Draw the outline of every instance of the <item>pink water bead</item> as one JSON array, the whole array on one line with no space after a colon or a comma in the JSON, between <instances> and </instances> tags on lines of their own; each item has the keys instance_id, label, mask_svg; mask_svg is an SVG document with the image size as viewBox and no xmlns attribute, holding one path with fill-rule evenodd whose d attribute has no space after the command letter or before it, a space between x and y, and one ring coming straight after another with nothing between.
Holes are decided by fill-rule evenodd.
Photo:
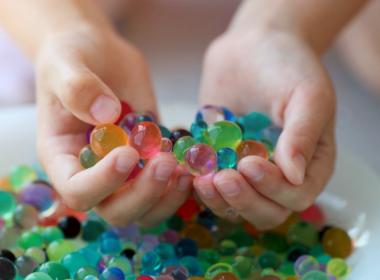
<instances>
[{"instance_id":1,"label":"pink water bead","mask_svg":"<svg viewBox=\"0 0 380 280\"><path fill-rule=\"evenodd\" d=\"M196 144L191 147L186 153L185 158L185 163L190 173L196 176L202 176L210 173L215 171L217 167L217 158L215 153L212 147L206 144Z\"/></svg>"},{"instance_id":2,"label":"pink water bead","mask_svg":"<svg viewBox=\"0 0 380 280\"><path fill-rule=\"evenodd\" d=\"M160 152L161 148L161 132L159 128L155 123L151 122L140 122L135 125L130 134L129 145L134 148L138 151L142 159L149 159L156 155L156 154Z\"/></svg>"}]
</instances>

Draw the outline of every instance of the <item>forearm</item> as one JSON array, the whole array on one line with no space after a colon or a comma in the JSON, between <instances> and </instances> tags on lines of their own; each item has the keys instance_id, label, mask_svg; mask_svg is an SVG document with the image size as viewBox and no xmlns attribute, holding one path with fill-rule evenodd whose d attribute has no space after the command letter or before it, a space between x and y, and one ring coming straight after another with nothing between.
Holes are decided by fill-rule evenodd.
<instances>
[{"instance_id":1,"label":"forearm","mask_svg":"<svg viewBox=\"0 0 380 280\"><path fill-rule=\"evenodd\" d=\"M362 0L287 0L245 0L242 4L233 21L231 27L240 26L250 22L252 28L259 26L264 26L269 29L283 29L295 32L306 39L311 46L319 53L323 52L331 43L339 32L352 17L356 15L367 1Z\"/></svg>"},{"instance_id":2,"label":"forearm","mask_svg":"<svg viewBox=\"0 0 380 280\"><path fill-rule=\"evenodd\" d=\"M92 0L49 0L5 0L0 2L0 23L15 40L29 57L34 58L40 46L49 36L74 30L97 27L97 28L110 29L111 27L106 18Z\"/></svg>"}]
</instances>

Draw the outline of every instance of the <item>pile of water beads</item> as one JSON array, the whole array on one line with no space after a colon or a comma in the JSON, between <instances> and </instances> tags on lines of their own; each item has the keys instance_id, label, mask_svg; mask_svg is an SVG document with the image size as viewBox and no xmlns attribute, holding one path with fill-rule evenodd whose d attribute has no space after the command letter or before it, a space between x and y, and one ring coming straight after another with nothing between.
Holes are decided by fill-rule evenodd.
<instances>
[{"instance_id":1,"label":"pile of water beads","mask_svg":"<svg viewBox=\"0 0 380 280\"><path fill-rule=\"evenodd\" d=\"M92 212L84 213L77 212L65 207L43 173L26 166L18 166L6 177L0 179L0 280L7 280L155 280L315 280L334 280L343 279L348 275L350 270L344 259L352 253L354 247L351 239L345 231L335 226L327 226L325 221L326 217L321 208L315 205L303 212L292 214L285 223L270 231L260 232L247 223L232 224L213 215L208 209L202 208L194 198L189 198L175 215L153 228L139 228L136 224L123 227L113 227L107 224Z\"/></svg>"},{"instance_id":2,"label":"pile of water beads","mask_svg":"<svg viewBox=\"0 0 380 280\"><path fill-rule=\"evenodd\" d=\"M157 123L155 116L151 113L139 114L133 111L127 103L123 103L123 113L116 124L102 124L97 126L89 131L89 144L82 149L79 156L83 167L88 168L93 166L113 149L120 146L128 145L136 149L139 153L142 165L145 161L150 159L160 152L172 152L180 164L184 165L191 174L199 176L227 168L236 168L238 161L246 156L253 155L262 157L269 160L272 155L278 138L282 130L273 125L269 117L259 112L254 112L238 117L226 108L212 105L204 106L197 112L194 123L191 124L190 131L182 128L171 131L162 125Z\"/></svg>"}]
</instances>

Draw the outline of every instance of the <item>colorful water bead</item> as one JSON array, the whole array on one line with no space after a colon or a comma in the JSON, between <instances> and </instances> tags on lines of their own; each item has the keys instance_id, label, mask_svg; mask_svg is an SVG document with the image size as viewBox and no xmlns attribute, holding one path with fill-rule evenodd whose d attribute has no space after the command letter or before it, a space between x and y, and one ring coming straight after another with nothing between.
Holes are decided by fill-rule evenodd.
<instances>
[{"instance_id":1,"label":"colorful water bead","mask_svg":"<svg viewBox=\"0 0 380 280\"><path fill-rule=\"evenodd\" d=\"M217 158L218 168L221 169L236 168L237 160L237 154L234 149L228 148L222 148L217 151Z\"/></svg>"},{"instance_id":2,"label":"colorful water bead","mask_svg":"<svg viewBox=\"0 0 380 280\"><path fill-rule=\"evenodd\" d=\"M299 244L304 245L308 247L312 247L314 245L318 242L318 232L314 226L306 222L300 222L295 224L290 227L288 232L287 235L288 242L291 244Z\"/></svg>"},{"instance_id":3,"label":"colorful water bead","mask_svg":"<svg viewBox=\"0 0 380 280\"><path fill-rule=\"evenodd\" d=\"M66 216L59 220L58 226L66 238L74 238L78 236L81 230L81 225L80 221L76 218L72 216Z\"/></svg>"},{"instance_id":4,"label":"colorful water bead","mask_svg":"<svg viewBox=\"0 0 380 280\"><path fill-rule=\"evenodd\" d=\"M207 143L208 141L208 135L207 130L208 126L206 122L202 121L197 121L193 123L192 123L190 131L196 141L202 143Z\"/></svg>"},{"instance_id":5,"label":"colorful water bead","mask_svg":"<svg viewBox=\"0 0 380 280\"><path fill-rule=\"evenodd\" d=\"M118 268L114 267L109 267L111 268L106 268L101 274L102 279L113 280L124 280L125 278L125 276L123 272Z\"/></svg>"},{"instance_id":6,"label":"colorful water bead","mask_svg":"<svg viewBox=\"0 0 380 280\"><path fill-rule=\"evenodd\" d=\"M268 151L266 147L263 143L257 141L251 140L245 140L240 143L236 150L238 156L238 160L240 160L245 157L248 156L258 156L263 158L267 160L269 159L269 155Z\"/></svg>"},{"instance_id":7,"label":"colorful water bead","mask_svg":"<svg viewBox=\"0 0 380 280\"><path fill-rule=\"evenodd\" d=\"M326 275L327 274L321 271L315 270L313 271L311 271L303 275L300 279L301 280L329 280L329 277Z\"/></svg>"},{"instance_id":8,"label":"colorful water bead","mask_svg":"<svg viewBox=\"0 0 380 280\"><path fill-rule=\"evenodd\" d=\"M327 263L326 270L327 274L334 276L337 279L343 279L348 275L350 270L348 265L347 265L346 261L340 258L333 258Z\"/></svg>"},{"instance_id":9,"label":"colorful water bead","mask_svg":"<svg viewBox=\"0 0 380 280\"><path fill-rule=\"evenodd\" d=\"M133 110L131 106L126 102L125 101L121 101L121 112L119 117L117 121L115 122L118 123L127 115L132 112L133 112Z\"/></svg>"},{"instance_id":10,"label":"colorful water bead","mask_svg":"<svg viewBox=\"0 0 380 280\"><path fill-rule=\"evenodd\" d=\"M95 154L92 150L90 146L91 145L88 145L81 149L79 156L81 165L85 168L89 168L95 165L100 159L100 157Z\"/></svg>"},{"instance_id":11,"label":"colorful water bead","mask_svg":"<svg viewBox=\"0 0 380 280\"><path fill-rule=\"evenodd\" d=\"M17 268L18 272L20 276L25 277L32 273L39 265L34 259L28 256L27 256L24 255L17 258L15 264Z\"/></svg>"},{"instance_id":12,"label":"colorful water bead","mask_svg":"<svg viewBox=\"0 0 380 280\"><path fill-rule=\"evenodd\" d=\"M211 280L239 280L239 279L234 273L230 272L222 272L218 274Z\"/></svg>"},{"instance_id":13,"label":"colorful water bead","mask_svg":"<svg viewBox=\"0 0 380 280\"><path fill-rule=\"evenodd\" d=\"M112 150L117 147L126 145L128 141L128 137L126 133L125 133L123 129L113 124L102 124L95 127L91 134L91 138L90 142L91 148L96 155L100 157L104 157Z\"/></svg>"},{"instance_id":14,"label":"colorful water bead","mask_svg":"<svg viewBox=\"0 0 380 280\"><path fill-rule=\"evenodd\" d=\"M173 145L170 139L165 137L161 139L161 147L160 151L163 152L170 152L172 151Z\"/></svg>"},{"instance_id":15,"label":"colorful water bead","mask_svg":"<svg viewBox=\"0 0 380 280\"><path fill-rule=\"evenodd\" d=\"M159 128L155 123L151 122L140 122L131 130L129 141L129 145L136 149L139 153L142 159L149 159L156 155L156 154L160 152L161 146L161 132Z\"/></svg>"},{"instance_id":16,"label":"colorful water bead","mask_svg":"<svg viewBox=\"0 0 380 280\"><path fill-rule=\"evenodd\" d=\"M18 191L22 189L25 185L37 179L37 175L34 169L28 166L22 165L21 165L12 169L10 174L9 179L14 191Z\"/></svg>"},{"instance_id":17,"label":"colorful water bead","mask_svg":"<svg viewBox=\"0 0 380 280\"><path fill-rule=\"evenodd\" d=\"M17 270L14 264L9 260L5 258L1 257L0 258L0 279L5 280L12 280L16 277L17 273Z\"/></svg>"},{"instance_id":18,"label":"colorful water bead","mask_svg":"<svg viewBox=\"0 0 380 280\"><path fill-rule=\"evenodd\" d=\"M9 212L13 211L16 206L16 200L12 193L5 191L1 191L0 189L0 215L3 215Z\"/></svg>"},{"instance_id":19,"label":"colorful water bead","mask_svg":"<svg viewBox=\"0 0 380 280\"><path fill-rule=\"evenodd\" d=\"M28 275L25 279L26 280L55 280L51 278L48 274L41 272L35 272L33 273Z\"/></svg>"},{"instance_id":20,"label":"colorful water bead","mask_svg":"<svg viewBox=\"0 0 380 280\"><path fill-rule=\"evenodd\" d=\"M196 176L202 176L210 173L215 171L217 167L217 158L215 153L213 149L209 145L203 144L196 144L191 147L186 153L185 158L185 163L188 168L189 172Z\"/></svg>"},{"instance_id":21,"label":"colorful water bead","mask_svg":"<svg viewBox=\"0 0 380 280\"><path fill-rule=\"evenodd\" d=\"M270 126L272 122L268 116L262 113L256 112L252 112L250 113L239 117L237 121L239 125L243 128L244 134L244 139L251 139L256 140L260 139L260 132L264 129Z\"/></svg>"},{"instance_id":22,"label":"colorful water bead","mask_svg":"<svg viewBox=\"0 0 380 280\"><path fill-rule=\"evenodd\" d=\"M50 261L43 264L38 268L38 272L42 272L45 273L55 280L62 280L69 279L70 277L69 271L61 264L59 262L51 261Z\"/></svg>"},{"instance_id":23,"label":"colorful water bead","mask_svg":"<svg viewBox=\"0 0 380 280\"><path fill-rule=\"evenodd\" d=\"M236 123L229 121L220 121L210 125L207 131L208 133L208 139L211 146L216 150L223 148L227 148L236 149L240 143L242 139L242 132L240 127Z\"/></svg>"},{"instance_id":24,"label":"colorful water bead","mask_svg":"<svg viewBox=\"0 0 380 280\"><path fill-rule=\"evenodd\" d=\"M18 196L19 201L25 204L29 204L35 207L40 212L44 211L50 208L54 203L56 198L56 194L54 190L48 182L42 181L33 181L33 182L24 187L21 191Z\"/></svg>"},{"instance_id":25,"label":"colorful water bead","mask_svg":"<svg viewBox=\"0 0 380 280\"><path fill-rule=\"evenodd\" d=\"M205 105L197 112L196 117L196 121L203 121L207 123L208 124L212 124L216 122L225 120L229 121L233 121L235 120L235 116L234 115L231 111L224 107L212 105Z\"/></svg>"},{"instance_id":26,"label":"colorful water bead","mask_svg":"<svg viewBox=\"0 0 380 280\"><path fill-rule=\"evenodd\" d=\"M326 253L330 254L332 257L339 258L346 258L352 253L353 247L352 241L350 237L347 233L347 232L342 229L334 227L334 228L329 229L323 234L322 241L323 247Z\"/></svg>"},{"instance_id":27,"label":"colorful water bead","mask_svg":"<svg viewBox=\"0 0 380 280\"><path fill-rule=\"evenodd\" d=\"M187 136L192 136L191 132L185 129L179 128L180 129L176 129L171 132L170 140L172 141L173 145L174 145L177 140L182 137Z\"/></svg>"},{"instance_id":28,"label":"colorful water bead","mask_svg":"<svg viewBox=\"0 0 380 280\"><path fill-rule=\"evenodd\" d=\"M309 255L305 255L300 257L299 257L295 263L294 264L294 269L295 273L299 276L301 276L307 273L307 272L320 269L320 267L319 263L315 257Z\"/></svg>"},{"instance_id":29,"label":"colorful water bead","mask_svg":"<svg viewBox=\"0 0 380 280\"><path fill-rule=\"evenodd\" d=\"M38 219L38 211L33 206L26 204L19 204L16 208L13 213L13 220L16 225L23 229L29 229L36 225L37 225Z\"/></svg>"},{"instance_id":30,"label":"colorful water bead","mask_svg":"<svg viewBox=\"0 0 380 280\"><path fill-rule=\"evenodd\" d=\"M173 152L178 162L183 163L184 163L185 157L186 152L194 145L196 144L196 141L190 136L183 136L176 141L173 147Z\"/></svg>"}]
</instances>

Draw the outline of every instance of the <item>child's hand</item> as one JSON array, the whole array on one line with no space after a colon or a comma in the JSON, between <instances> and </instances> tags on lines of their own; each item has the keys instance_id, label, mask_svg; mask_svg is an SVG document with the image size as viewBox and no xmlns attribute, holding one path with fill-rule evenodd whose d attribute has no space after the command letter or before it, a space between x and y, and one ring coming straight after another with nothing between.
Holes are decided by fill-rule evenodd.
<instances>
[{"instance_id":1,"label":"child's hand","mask_svg":"<svg viewBox=\"0 0 380 280\"><path fill-rule=\"evenodd\" d=\"M111 32L89 30L83 30L79 29L66 34L58 34L44 42L37 57L38 115L38 152L44 166L54 185L68 206L80 210L86 210L96 206L96 210L112 224L123 225L138 220L143 224L152 224L172 214L185 200L190 192L191 178L179 170L175 159L172 155L165 153L159 155L148 163L139 176L122 187L139 160L138 152L129 147L120 147L114 150L92 168L83 171L78 159L79 150L86 144L86 132L92 124L115 122L120 113L120 100L125 100L137 110L143 112L148 110L157 113L155 100L149 78L147 67L141 54L131 45Z\"/></svg>"},{"instance_id":2,"label":"child's hand","mask_svg":"<svg viewBox=\"0 0 380 280\"><path fill-rule=\"evenodd\" d=\"M289 32L268 29L258 30L233 27L213 43L206 54L200 99L202 104L211 104L218 103L227 107L238 113L245 113L256 110L269 113L277 125L283 126L283 132L278 142L274 158L275 164L255 156L247 157L238 163L238 170L224 170L212 177L198 178L195 182L197 192L204 203L222 217L232 213L231 208L245 219L261 229L273 227L284 221L291 211L300 211L310 206L318 195L324 188L333 171L335 155L334 130L335 112L335 96L330 80L317 55L305 41L298 36Z\"/></svg>"}]
</instances>

